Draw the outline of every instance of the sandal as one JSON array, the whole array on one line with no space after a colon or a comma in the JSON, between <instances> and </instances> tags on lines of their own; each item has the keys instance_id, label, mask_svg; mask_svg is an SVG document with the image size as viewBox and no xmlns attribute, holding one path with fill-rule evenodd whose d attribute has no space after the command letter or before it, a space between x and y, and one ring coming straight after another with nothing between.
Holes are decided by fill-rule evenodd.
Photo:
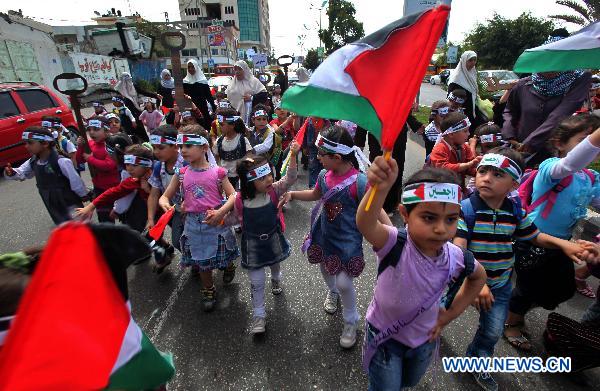
<instances>
[{"instance_id":1,"label":"sandal","mask_svg":"<svg viewBox=\"0 0 600 391\"><path fill-rule=\"evenodd\" d=\"M508 341L509 344L518 349L528 352L532 350L532 346L530 342L527 338L522 331L520 331L521 335L517 336L506 336L506 329L511 328L518 328L524 326L524 322L519 322L514 324L504 324L505 331L503 334L504 338Z\"/></svg>"},{"instance_id":2,"label":"sandal","mask_svg":"<svg viewBox=\"0 0 600 391\"><path fill-rule=\"evenodd\" d=\"M584 296L592 299L596 299L596 295L593 289L587 283L585 279L583 279L575 278L576 282L576 284L579 283L583 283L584 285L583 287L577 286L576 291L577 289L577 292Z\"/></svg>"}]
</instances>

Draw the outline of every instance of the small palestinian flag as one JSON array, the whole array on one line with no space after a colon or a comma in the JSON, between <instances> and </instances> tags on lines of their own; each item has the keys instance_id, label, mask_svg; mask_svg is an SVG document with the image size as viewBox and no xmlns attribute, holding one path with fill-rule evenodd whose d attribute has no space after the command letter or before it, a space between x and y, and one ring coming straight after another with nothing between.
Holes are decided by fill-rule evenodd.
<instances>
[{"instance_id":1,"label":"small palestinian flag","mask_svg":"<svg viewBox=\"0 0 600 391\"><path fill-rule=\"evenodd\" d=\"M421 13L407 16L358 41L340 48L328 57L315 71L307 83L301 83L287 90L283 96L282 107L300 115L349 120L373 133L381 142L383 149L391 150L397 137L403 128L449 14L449 6L442 4Z\"/></svg>"},{"instance_id":2,"label":"small palestinian flag","mask_svg":"<svg viewBox=\"0 0 600 391\"><path fill-rule=\"evenodd\" d=\"M596 22L566 38L534 48L525 50L518 58L513 68L514 72L523 73L554 72L581 69L597 69L600 65L600 22Z\"/></svg>"},{"instance_id":3,"label":"small palestinian flag","mask_svg":"<svg viewBox=\"0 0 600 391\"><path fill-rule=\"evenodd\" d=\"M148 244L135 232L122 228L114 234L115 228L96 228L80 223L68 223L54 230L27 288L0 354L0 389L13 391L30 390L59 390L82 391L107 389L118 390L137 390L154 389L168 382L175 375L171 357L158 351L132 318L128 298L126 268L133 260L132 254L150 255Z\"/></svg>"}]
</instances>

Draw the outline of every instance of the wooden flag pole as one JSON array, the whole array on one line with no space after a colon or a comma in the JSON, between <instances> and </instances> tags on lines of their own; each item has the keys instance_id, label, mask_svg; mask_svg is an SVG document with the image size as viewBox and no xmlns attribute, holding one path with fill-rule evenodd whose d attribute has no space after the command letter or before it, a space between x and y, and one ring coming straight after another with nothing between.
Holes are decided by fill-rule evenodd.
<instances>
[{"instance_id":1,"label":"wooden flag pole","mask_svg":"<svg viewBox=\"0 0 600 391\"><path fill-rule=\"evenodd\" d=\"M365 207L365 211L369 211L371 205L375 195L377 191L377 186L373 186L371 190L369 198ZM387 150L386 150L384 154L384 158L387 162L390 159L391 155L391 151Z\"/></svg>"}]
</instances>

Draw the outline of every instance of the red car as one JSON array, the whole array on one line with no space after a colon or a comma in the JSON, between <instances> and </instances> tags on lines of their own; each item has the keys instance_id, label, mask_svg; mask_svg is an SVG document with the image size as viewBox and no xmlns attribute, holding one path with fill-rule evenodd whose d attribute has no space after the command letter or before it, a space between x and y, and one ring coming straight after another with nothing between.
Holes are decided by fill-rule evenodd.
<instances>
[{"instance_id":1,"label":"red car","mask_svg":"<svg viewBox=\"0 0 600 391\"><path fill-rule=\"evenodd\" d=\"M24 143L21 139L22 132L29 126L39 126L43 116L53 116L60 117L63 125L71 130L77 130L77 124L69 106L53 92L45 86L32 82L0 82L0 167L4 167L8 163L13 163L25 160L30 156L24 147Z\"/></svg>"}]
</instances>

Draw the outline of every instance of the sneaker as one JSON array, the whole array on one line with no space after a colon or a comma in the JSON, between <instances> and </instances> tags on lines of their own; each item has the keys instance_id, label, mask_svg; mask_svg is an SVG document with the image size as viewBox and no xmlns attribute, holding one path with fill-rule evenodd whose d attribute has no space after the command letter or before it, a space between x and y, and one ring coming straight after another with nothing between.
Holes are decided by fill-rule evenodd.
<instances>
[{"instance_id":1,"label":"sneaker","mask_svg":"<svg viewBox=\"0 0 600 391\"><path fill-rule=\"evenodd\" d=\"M356 323L345 323L342 333L340 337L340 346L347 349L353 347L356 342L356 338L357 328Z\"/></svg>"},{"instance_id":2,"label":"sneaker","mask_svg":"<svg viewBox=\"0 0 600 391\"><path fill-rule=\"evenodd\" d=\"M235 276L236 272L236 265L233 261L224 269L223 274L223 282L225 285L230 284L233 280Z\"/></svg>"},{"instance_id":3,"label":"sneaker","mask_svg":"<svg viewBox=\"0 0 600 391\"><path fill-rule=\"evenodd\" d=\"M264 317L258 317L254 316L252 321L250 333L253 334L261 334L265 332L266 328L266 321Z\"/></svg>"},{"instance_id":4,"label":"sneaker","mask_svg":"<svg viewBox=\"0 0 600 391\"><path fill-rule=\"evenodd\" d=\"M280 284L280 281L278 280L271 279L271 283L272 293L274 295L278 295L282 293L283 291L283 290Z\"/></svg>"},{"instance_id":5,"label":"sneaker","mask_svg":"<svg viewBox=\"0 0 600 391\"><path fill-rule=\"evenodd\" d=\"M324 305L324 311L330 314L334 314L337 310L338 306L339 294L334 292L329 291L325 300Z\"/></svg>"},{"instance_id":6,"label":"sneaker","mask_svg":"<svg viewBox=\"0 0 600 391\"><path fill-rule=\"evenodd\" d=\"M490 391L498 391L498 385L489 372L473 372L472 374L475 379L477 383L483 390Z\"/></svg>"},{"instance_id":7,"label":"sneaker","mask_svg":"<svg viewBox=\"0 0 600 391\"><path fill-rule=\"evenodd\" d=\"M210 288L205 288L201 289L202 297L202 305L203 309L205 312L209 312L213 310L215 306L216 300L216 289L214 286Z\"/></svg>"},{"instance_id":8,"label":"sneaker","mask_svg":"<svg viewBox=\"0 0 600 391\"><path fill-rule=\"evenodd\" d=\"M237 234L241 234L242 232L242 227L238 225L239 226L235 226L234 229L235 233Z\"/></svg>"}]
</instances>

